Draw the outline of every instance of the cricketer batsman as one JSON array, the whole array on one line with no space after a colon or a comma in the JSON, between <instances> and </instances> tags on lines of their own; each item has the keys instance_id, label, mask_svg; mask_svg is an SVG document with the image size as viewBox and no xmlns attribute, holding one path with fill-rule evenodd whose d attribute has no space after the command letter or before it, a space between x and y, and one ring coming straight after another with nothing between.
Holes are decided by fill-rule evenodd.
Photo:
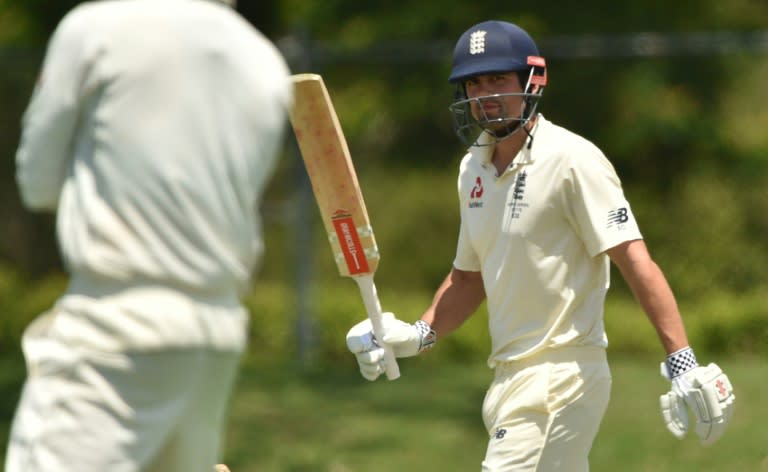
<instances>
[{"instance_id":1,"label":"cricketer batsman","mask_svg":"<svg viewBox=\"0 0 768 472\"><path fill-rule=\"evenodd\" d=\"M661 270L650 256L614 168L596 145L546 119L536 109L548 81L546 62L528 33L512 23L486 20L463 32L455 47L449 81L456 85L456 97L450 108L457 134L469 147L459 168L458 189L461 223L453 268L434 296L433 303L413 325L388 316L382 341L392 347L397 357L413 356L432 347L437 339L455 330L486 300L492 349L487 363L496 372L485 398L481 412L489 435L482 471L588 471L588 455L609 401L611 377L606 357L607 340L603 320L604 303L609 284L609 264L615 263L654 327L667 355L660 367L671 383L671 391L660 398L663 421L675 436L682 439L689 427L687 406L694 412L696 432L705 446L721 437L732 414L735 397L727 377L716 364L699 365L691 347L673 294ZM346 338L349 349L356 354L364 378L375 380L383 371L383 353L366 320L353 327Z\"/></svg>"}]
</instances>

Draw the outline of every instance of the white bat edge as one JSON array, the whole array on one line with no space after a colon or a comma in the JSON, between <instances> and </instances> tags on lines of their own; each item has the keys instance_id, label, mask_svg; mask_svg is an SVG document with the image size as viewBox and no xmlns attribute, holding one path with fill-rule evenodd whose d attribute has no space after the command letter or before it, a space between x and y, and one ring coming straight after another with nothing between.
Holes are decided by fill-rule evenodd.
<instances>
[{"instance_id":1,"label":"white bat edge","mask_svg":"<svg viewBox=\"0 0 768 472\"><path fill-rule=\"evenodd\" d=\"M377 293L373 278L373 274L365 274L353 277L357 283L369 318L373 328L373 332L380 345L384 348L385 371L386 377L390 380L394 380L400 377L400 373L398 364L392 348L382 341L384 331L381 305Z\"/></svg>"}]
</instances>

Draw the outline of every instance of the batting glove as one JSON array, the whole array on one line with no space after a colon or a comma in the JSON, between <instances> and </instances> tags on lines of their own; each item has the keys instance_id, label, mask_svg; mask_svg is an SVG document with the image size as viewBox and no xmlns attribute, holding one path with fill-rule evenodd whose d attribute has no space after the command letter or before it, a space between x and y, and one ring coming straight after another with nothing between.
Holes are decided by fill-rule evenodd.
<instances>
[{"instance_id":1,"label":"batting glove","mask_svg":"<svg viewBox=\"0 0 768 472\"><path fill-rule=\"evenodd\" d=\"M689 346L668 356L661 364L661 374L671 381L672 387L670 392L660 397L661 412L667 427L676 438L681 439L687 434L689 424L688 407L692 410L696 417L696 432L703 446L710 446L722 436L733 413L735 398L732 386L728 378L716 364L712 363L704 367L698 365L694 353Z\"/></svg>"},{"instance_id":2,"label":"batting glove","mask_svg":"<svg viewBox=\"0 0 768 472\"><path fill-rule=\"evenodd\" d=\"M393 313L385 312L383 316L383 322L384 332L382 341L391 347L396 357L411 357L431 348L436 341L436 334L429 324L421 320L411 324L396 319ZM373 333L371 321L367 318L351 328L348 333L346 338L348 349L356 356L362 376L368 380L373 381L385 372L384 350L379 344Z\"/></svg>"}]
</instances>

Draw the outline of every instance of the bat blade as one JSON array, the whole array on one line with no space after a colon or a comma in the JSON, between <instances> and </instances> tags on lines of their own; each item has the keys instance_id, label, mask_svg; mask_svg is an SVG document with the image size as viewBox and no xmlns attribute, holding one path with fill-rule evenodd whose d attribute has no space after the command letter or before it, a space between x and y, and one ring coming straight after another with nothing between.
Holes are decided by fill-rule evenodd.
<instances>
[{"instance_id":1,"label":"bat blade","mask_svg":"<svg viewBox=\"0 0 768 472\"><path fill-rule=\"evenodd\" d=\"M399 369L394 355L390 347L381 342L383 331L381 308L373 281L380 257L357 176L343 131L328 91L321 76L317 74L297 74L292 77L294 88L294 104L290 112L290 119L313 190L339 273L343 276L352 277L358 284L374 333L385 351L386 374L391 381L399 376Z\"/></svg>"},{"instance_id":2,"label":"bat blade","mask_svg":"<svg viewBox=\"0 0 768 472\"><path fill-rule=\"evenodd\" d=\"M312 186L325 228L328 234L340 274L345 277L375 272L378 266L379 254L357 177L343 132L330 97L321 76L314 74L298 74L293 77L294 83L295 104L290 115L291 121Z\"/></svg>"}]
</instances>

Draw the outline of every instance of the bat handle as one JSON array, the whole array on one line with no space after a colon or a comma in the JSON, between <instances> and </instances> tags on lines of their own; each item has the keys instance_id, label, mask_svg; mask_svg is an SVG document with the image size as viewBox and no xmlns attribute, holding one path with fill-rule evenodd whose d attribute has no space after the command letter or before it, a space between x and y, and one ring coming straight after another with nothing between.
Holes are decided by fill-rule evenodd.
<instances>
[{"instance_id":1,"label":"bat handle","mask_svg":"<svg viewBox=\"0 0 768 472\"><path fill-rule=\"evenodd\" d=\"M381 306L373 279L373 274L365 274L353 277L357 283L361 293L367 312L369 318L372 324L374 334L380 345L384 349L385 371L386 377L390 380L394 380L400 377L400 373L398 364L392 348L382 341L384 333L382 311Z\"/></svg>"}]
</instances>

